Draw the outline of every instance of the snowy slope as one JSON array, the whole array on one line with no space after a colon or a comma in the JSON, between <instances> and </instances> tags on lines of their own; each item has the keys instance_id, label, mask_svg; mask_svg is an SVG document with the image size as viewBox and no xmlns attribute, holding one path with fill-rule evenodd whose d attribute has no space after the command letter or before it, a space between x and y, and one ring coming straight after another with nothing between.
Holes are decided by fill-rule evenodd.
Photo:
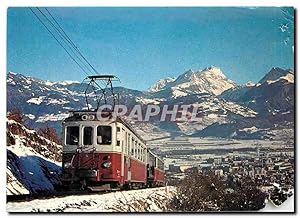
<instances>
[{"instance_id":1,"label":"snowy slope","mask_svg":"<svg viewBox=\"0 0 300 218\"><path fill-rule=\"evenodd\" d=\"M267 202L265 207L258 212L295 212L295 194L294 194L290 197L279 206L276 207L274 204L269 201Z\"/></svg>"},{"instance_id":2,"label":"snowy slope","mask_svg":"<svg viewBox=\"0 0 300 218\"><path fill-rule=\"evenodd\" d=\"M23 184L19 182L19 181L13 174L10 169L7 168L6 170L7 182L6 187L6 191L7 195L15 195L28 194L30 193L29 190L26 189Z\"/></svg>"},{"instance_id":3,"label":"snowy slope","mask_svg":"<svg viewBox=\"0 0 300 218\"><path fill-rule=\"evenodd\" d=\"M286 76L288 74L293 74L294 76L294 72L292 70L288 69L289 70L284 70L280 68L276 67L275 69L275 67L273 68L257 83L262 84L265 82L268 82L275 81L281 78L282 77Z\"/></svg>"},{"instance_id":4,"label":"snowy slope","mask_svg":"<svg viewBox=\"0 0 300 218\"><path fill-rule=\"evenodd\" d=\"M268 84L275 83L281 80L284 80L288 83L294 83L294 73L288 72L288 73L282 76L277 79L271 80L266 80L266 81Z\"/></svg>"},{"instance_id":5,"label":"snowy slope","mask_svg":"<svg viewBox=\"0 0 300 218\"><path fill-rule=\"evenodd\" d=\"M49 192L54 190L56 185L60 185L61 159L61 146L38 135L34 130L30 130L23 126L23 125L12 120L7 120L7 132L8 136L7 147L7 185L6 189L8 195L33 193L44 192Z\"/></svg>"},{"instance_id":6,"label":"snowy slope","mask_svg":"<svg viewBox=\"0 0 300 218\"><path fill-rule=\"evenodd\" d=\"M174 194L174 187L164 187L162 188L157 188L137 190L127 191L121 191L105 194L84 195L76 196L72 196L42 200L35 200L27 202L23 202L7 203L7 211L10 212L161 212L165 210L166 205L165 205L169 198Z\"/></svg>"},{"instance_id":7,"label":"snowy slope","mask_svg":"<svg viewBox=\"0 0 300 218\"><path fill-rule=\"evenodd\" d=\"M176 81L175 80L175 78L171 78L169 77L165 79L161 79L158 81L147 90L150 92L155 92L159 91L163 89L167 86L168 83Z\"/></svg>"},{"instance_id":8,"label":"snowy slope","mask_svg":"<svg viewBox=\"0 0 300 218\"><path fill-rule=\"evenodd\" d=\"M236 86L232 88L228 89L221 93L220 97L224 98L224 99L236 102L239 102L243 95L249 90L256 85L257 84L255 84L251 82L247 82L246 84Z\"/></svg>"}]
</instances>

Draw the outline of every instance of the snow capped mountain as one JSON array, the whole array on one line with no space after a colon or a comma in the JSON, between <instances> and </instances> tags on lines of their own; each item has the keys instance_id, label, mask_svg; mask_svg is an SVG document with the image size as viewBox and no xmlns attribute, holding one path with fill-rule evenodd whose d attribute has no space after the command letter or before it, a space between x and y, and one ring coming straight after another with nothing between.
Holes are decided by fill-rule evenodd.
<instances>
[{"instance_id":1,"label":"snow capped mountain","mask_svg":"<svg viewBox=\"0 0 300 218\"><path fill-rule=\"evenodd\" d=\"M226 90L236 86L234 82L226 78L226 77L219 68L213 66L197 71L189 70L184 73L176 78L175 80L166 82L162 80L163 85L161 89L156 85L155 92L170 90L169 91L174 99L181 96L186 96L190 94L194 94L207 93L215 95L219 95Z\"/></svg>"},{"instance_id":2,"label":"snow capped mountain","mask_svg":"<svg viewBox=\"0 0 300 218\"><path fill-rule=\"evenodd\" d=\"M11 71L9 71L7 77L7 82L12 82L13 84L13 78L19 78L19 82L22 82L27 84L28 85L32 84L32 82L37 82L41 84L41 85L50 86L63 86L75 84L80 84L80 82L78 81L65 80L63 81L53 82L48 80L44 80L46 81L40 79L28 76L26 76L26 77L21 74L16 73Z\"/></svg>"},{"instance_id":3,"label":"snow capped mountain","mask_svg":"<svg viewBox=\"0 0 300 218\"><path fill-rule=\"evenodd\" d=\"M203 122L199 123L167 123L157 122L157 119L152 119L147 127L139 122L135 122L138 131L150 141L152 137L157 137L161 132L165 135L179 134L185 134L189 135L196 131L202 131L211 126L212 130L220 125L239 123L243 123L247 119L251 120L248 126L242 125L242 128L252 128L254 120L258 121L263 118L270 115L283 113L290 111L289 116L283 116L291 119L293 114L294 84L294 73L289 70L281 70L277 68L272 69L265 77L265 82L259 85L249 82L243 85L237 85L226 77L218 67L210 67L197 71L189 70L179 76L175 79L171 78L162 79L152 86L149 90L144 92L120 87L115 87L115 92L120 94L120 104L123 104L130 108L137 104L144 106L151 104L160 106L167 105L171 107L174 105L195 105L199 106L199 110L198 115L203 118ZM70 110L80 110L86 108L84 93L85 86L77 82L64 82L56 83L25 76L21 74L12 73L8 73L7 78L7 99L8 111L18 107L24 113L26 125L35 128L44 127L46 124L55 128L60 132L62 120L68 116ZM213 135L217 132L213 130L208 132ZM156 128L157 134L152 133ZM272 121L267 124L273 125Z\"/></svg>"},{"instance_id":4,"label":"snow capped mountain","mask_svg":"<svg viewBox=\"0 0 300 218\"><path fill-rule=\"evenodd\" d=\"M280 68L276 67L277 68L273 68L257 83L262 84L265 82L273 82L280 79L280 78L289 80L293 80L291 81L294 82L294 73L291 69L285 70L284 70ZM288 77L284 77L287 76L288 74Z\"/></svg>"},{"instance_id":5,"label":"snow capped mountain","mask_svg":"<svg viewBox=\"0 0 300 218\"><path fill-rule=\"evenodd\" d=\"M292 72L288 72L287 74L282 76L277 79L273 80L266 80L266 81L268 84L275 83L281 80L284 80L288 83L294 83L294 73Z\"/></svg>"},{"instance_id":6,"label":"snow capped mountain","mask_svg":"<svg viewBox=\"0 0 300 218\"><path fill-rule=\"evenodd\" d=\"M164 89L166 87L168 83L175 81L175 78L171 78L169 77L165 79L161 79L158 81L147 90L150 92L157 92Z\"/></svg>"},{"instance_id":7,"label":"snow capped mountain","mask_svg":"<svg viewBox=\"0 0 300 218\"><path fill-rule=\"evenodd\" d=\"M64 81L57 82L54 84L65 85L63 86L68 85L70 85L75 83L76 84L80 84L80 82L78 81L74 81L66 80Z\"/></svg>"},{"instance_id":8,"label":"snow capped mountain","mask_svg":"<svg viewBox=\"0 0 300 218\"><path fill-rule=\"evenodd\" d=\"M236 102L239 101L242 96L249 90L256 85L256 84L250 81L242 85L238 85L232 88L228 89L221 93L220 97L221 97L228 100Z\"/></svg>"},{"instance_id":9,"label":"snow capped mountain","mask_svg":"<svg viewBox=\"0 0 300 218\"><path fill-rule=\"evenodd\" d=\"M195 84L195 85L199 87L199 91L204 92L211 93L215 95L219 95L220 94L224 91L231 88L236 86L236 84L232 81L226 78L226 77L219 68L215 67L210 67L208 68L207 68L202 71L195 72L195 73L191 75L191 82Z\"/></svg>"},{"instance_id":10,"label":"snow capped mountain","mask_svg":"<svg viewBox=\"0 0 300 218\"><path fill-rule=\"evenodd\" d=\"M254 86L237 86L236 88L230 89L222 93L220 96L228 100L238 102L258 112L263 115L271 114L274 115L279 113L283 113L287 111L294 111L294 72L291 70L284 70L280 68L273 68Z\"/></svg>"}]
</instances>

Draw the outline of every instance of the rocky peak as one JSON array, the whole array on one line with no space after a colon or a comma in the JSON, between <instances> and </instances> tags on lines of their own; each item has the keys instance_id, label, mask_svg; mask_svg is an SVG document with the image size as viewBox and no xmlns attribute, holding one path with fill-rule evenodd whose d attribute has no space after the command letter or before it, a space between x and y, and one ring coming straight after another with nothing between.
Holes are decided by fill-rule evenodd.
<instances>
[{"instance_id":1,"label":"rocky peak","mask_svg":"<svg viewBox=\"0 0 300 218\"><path fill-rule=\"evenodd\" d=\"M278 67L273 67L259 82L259 84L263 84L263 83L268 81L270 82L275 81L281 78L282 77L286 76L288 74L294 74L294 72L290 69L285 70Z\"/></svg>"}]
</instances>

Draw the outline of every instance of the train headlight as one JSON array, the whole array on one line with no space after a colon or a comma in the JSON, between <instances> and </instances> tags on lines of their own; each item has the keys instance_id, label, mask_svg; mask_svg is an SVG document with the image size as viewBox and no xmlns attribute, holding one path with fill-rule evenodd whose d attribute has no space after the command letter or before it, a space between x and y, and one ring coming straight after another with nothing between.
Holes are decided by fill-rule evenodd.
<instances>
[{"instance_id":1,"label":"train headlight","mask_svg":"<svg viewBox=\"0 0 300 218\"><path fill-rule=\"evenodd\" d=\"M111 162L109 161L107 161L103 163L103 167L105 168L109 168L111 166Z\"/></svg>"},{"instance_id":2,"label":"train headlight","mask_svg":"<svg viewBox=\"0 0 300 218\"><path fill-rule=\"evenodd\" d=\"M69 162L65 162L64 164L64 168L70 168L71 167L71 163Z\"/></svg>"}]
</instances>

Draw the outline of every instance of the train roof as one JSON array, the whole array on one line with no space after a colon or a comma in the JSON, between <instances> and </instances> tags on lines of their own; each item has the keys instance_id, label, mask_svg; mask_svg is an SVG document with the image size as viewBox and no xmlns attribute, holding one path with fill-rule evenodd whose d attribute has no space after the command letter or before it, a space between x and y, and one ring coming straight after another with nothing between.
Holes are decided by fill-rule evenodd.
<instances>
[{"instance_id":1,"label":"train roof","mask_svg":"<svg viewBox=\"0 0 300 218\"><path fill-rule=\"evenodd\" d=\"M154 153L148 148L149 155L150 153L153 157L154 156L160 160L163 161L163 159L161 157Z\"/></svg>"}]
</instances>

